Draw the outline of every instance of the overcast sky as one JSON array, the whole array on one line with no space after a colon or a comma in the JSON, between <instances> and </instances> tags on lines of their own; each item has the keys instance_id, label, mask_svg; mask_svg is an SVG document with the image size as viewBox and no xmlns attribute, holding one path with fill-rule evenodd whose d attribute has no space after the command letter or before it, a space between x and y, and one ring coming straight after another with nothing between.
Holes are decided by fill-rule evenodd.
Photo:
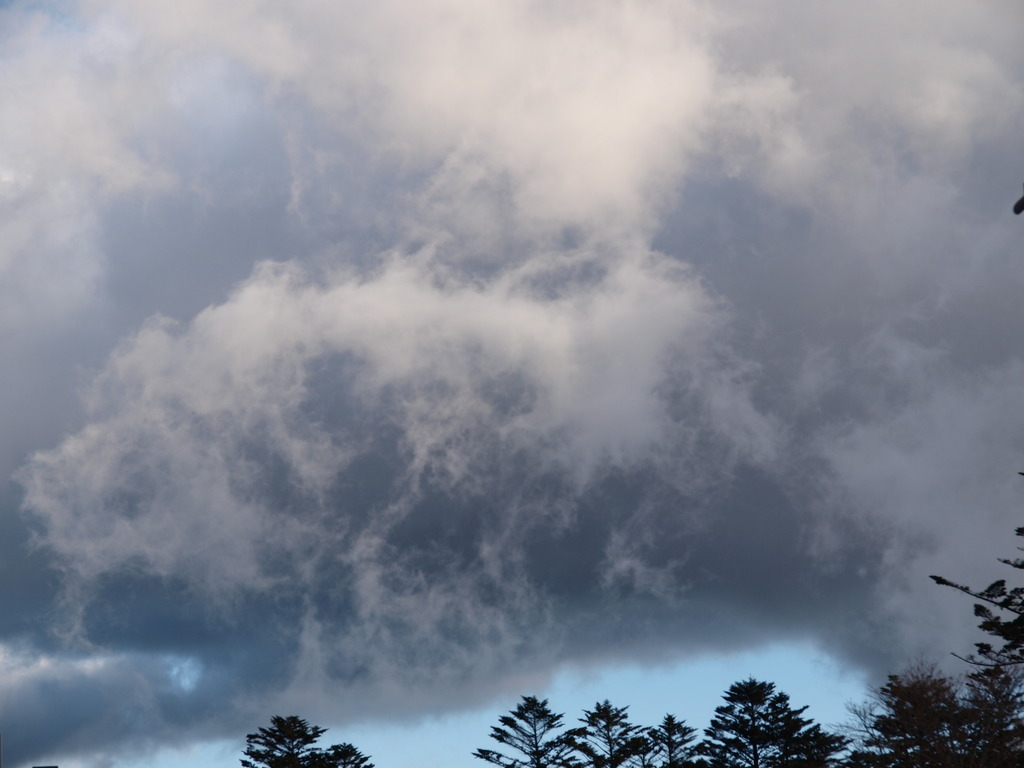
<instances>
[{"instance_id":1,"label":"overcast sky","mask_svg":"<svg viewBox=\"0 0 1024 768\"><path fill-rule=\"evenodd\" d=\"M944 659L977 641L968 601L929 582L929 573L982 585L1002 574L995 557L1013 555L1024 483L1024 222L1010 213L1024 180L1024 6L991 0L825 3L796 0L376 0L216 0L0 1L0 510L0 719L8 764L138 765L164 747L235 739L278 714L298 713L316 722L387 724L513 703L563 670L657 663L779 643L810 644L851 674L876 679L919 655Z\"/></svg>"}]
</instances>

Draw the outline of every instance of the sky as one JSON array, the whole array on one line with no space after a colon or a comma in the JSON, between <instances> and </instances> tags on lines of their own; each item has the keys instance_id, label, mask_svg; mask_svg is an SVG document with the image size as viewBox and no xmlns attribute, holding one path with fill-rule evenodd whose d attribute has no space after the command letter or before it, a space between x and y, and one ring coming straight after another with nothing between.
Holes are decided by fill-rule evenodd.
<instances>
[{"instance_id":1,"label":"sky","mask_svg":"<svg viewBox=\"0 0 1024 768\"><path fill-rule=\"evenodd\" d=\"M750 674L770 679L826 722L851 697L918 657L949 667L979 639L966 598L929 581L930 573L981 586L1003 575L1024 500L1024 301L1024 222L1010 213L1024 180L1024 8L995 0L829 3L741 0L378 0L0 1L0 724L8 766L159 767L186 755L197 766L235 764L243 737L277 714L299 714L389 764L446 759L444 744L479 746L498 715L535 693L572 718L599 698L629 705L637 720L668 711L702 724L727 685ZM438 751L388 752L401 739L430 732Z\"/></svg>"}]
</instances>

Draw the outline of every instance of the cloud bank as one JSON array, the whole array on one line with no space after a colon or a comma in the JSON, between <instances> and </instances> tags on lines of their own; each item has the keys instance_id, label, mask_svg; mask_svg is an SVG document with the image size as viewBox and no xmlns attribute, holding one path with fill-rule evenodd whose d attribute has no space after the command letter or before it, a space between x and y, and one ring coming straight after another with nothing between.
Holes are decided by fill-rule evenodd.
<instances>
[{"instance_id":1,"label":"cloud bank","mask_svg":"<svg viewBox=\"0 0 1024 768\"><path fill-rule=\"evenodd\" d=\"M984 581L1017 523L1021 379L1021 233L1010 213L1024 161L1015 130L1022 116L1021 13L995 4L958 2L817 9L801 4L662 2L422 2L175 3L93 0L72 7L17 3L0 7L0 324L2 468L13 480L3 505L3 645L5 730L31 734L9 759L26 763L46 748L101 764L173 741L234 736L270 714L299 707L313 718L407 717L483 701L523 675L614 659L649 659L809 636L846 662L881 671L915 653L943 654L972 642L966 605L932 588L927 573Z\"/></svg>"}]
</instances>

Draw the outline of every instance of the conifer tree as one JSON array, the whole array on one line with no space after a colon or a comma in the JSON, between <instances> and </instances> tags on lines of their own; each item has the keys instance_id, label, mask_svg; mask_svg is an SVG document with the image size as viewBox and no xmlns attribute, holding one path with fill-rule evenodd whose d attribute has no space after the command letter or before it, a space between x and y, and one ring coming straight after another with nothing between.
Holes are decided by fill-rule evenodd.
<instances>
[{"instance_id":1,"label":"conifer tree","mask_svg":"<svg viewBox=\"0 0 1024 768\"><path fill-rule=\"evenodd\" d=\"M325 768L374 768L368 757L362 754L359 750L349 743L332 745L324 754L322 761Z\"/></svg>"},{"instance_id":2,"label":"conifer tree","mask_svg":"<svg viewBox=\"0 0 1024 768\"><path fill-rule=\"evenodd\" d=\"M269 768L301 768L307 765L317 750L313 745L327 729L311 725L305 720L296 716L282 717L273 715L270 728L259 728L257 733L247 734L247 748L244 753L248 759L241 759L241 765L245 768L258 768L262 766Z\"/></svg>"},{"instance_id":3,"label":"conifer tree","mask_svg":"<svg viewBox=\"0 0 1024 768\"><path fill-rule=\"evenodd\" d=\"M733 684L724 696L726 704L718 707L699 749L709 768L816 768L830 765L847 744L844 737L826 732L812 721L801 716L807 707L793 709L786 694L776 693L774 684L750 679Z\"/></svg>"},{"instance_id":4,"label":"conifer tree","mask_svg":"<svg viewBox=\"0 0 1024 768\"><path fill-rule=\"evenodd\" d=\"M975 598L974 615L980 619L979 628L1002 642L998 645L986 642L976 643L977 654L964 659L979 666L998 666L1024 664L1024 587L1007 588L1005 579L997 580L981 591L951 581L941 576L931 575L931 579L940 585L952 587ZM1024 558L1011 559L1000 558L999 561L1016 569L1024 569ZM1015 530L1017 536L1024 537L1024 526Z\"/></svg>"},{"instance_id":5,"label":"conifer tree","mask_svg":"<svg viewBox=\"0 0 1024 768\"><path fill-rule=\"evenodd\" d=\"M336 744L325 750L315 746L316 741L325 733L327 729L311 725L305 720L296 716L282 717L273 715L270 728L259 728L257 732L247 735L247 747L244 753L247 759L240 759L243 768L375 768L363 754L351 744Z\"/></svg>"},{"instance_id":6,"label":"conifer tree","mask_svg":"<svg viewBox=\"0 0 1024 768\"><path fill-rule=\"evenodd\" d=\"M524 696L516 708L499 719L501 726L492 727L490 737L519 755L511 756L490 749L477 749L473 756L503 768L574 768L580 764L575 757L574 739L582 735L582 729L563 730L562 715L552 712L546 700L540 700L532 696Z\"/></svg>"},{"instance_id":7,"label":"conifer tree","mask_svg":"<svg viewBox=\"0 0 1024 768\"><path fill-rule=\"evenodd\" d=\"M659 727L649 729L647 734L655 759L651 764L660 768L684 768L691 765L696 749L692 744L696 737L696 729L686 725L683 721L677 720L672 714L666 714Z\"/></svg>"},{"instance_id":8,"label":"conifer tree","mask_svg":"<svg viewBox=\"0 0 1024 768\"><path fill-rule=\"evenodd\" d=\"M628 707L613 707L607 699L602 702L597 702L592 710L584 711L584 715L580 720L584 725L579 735L575 739L576 750L584 757L583 764L589 768L620 768L636 758L647 755L650 751L650 746L644 729L629 722L627 711Z\"/></svg>"}]
</instances>

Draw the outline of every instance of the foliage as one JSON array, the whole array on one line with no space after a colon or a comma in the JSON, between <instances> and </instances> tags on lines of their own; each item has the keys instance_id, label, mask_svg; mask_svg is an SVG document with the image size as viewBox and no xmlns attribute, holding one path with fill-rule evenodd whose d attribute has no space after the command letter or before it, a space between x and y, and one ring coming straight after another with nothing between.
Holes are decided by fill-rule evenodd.
<instances>
[{"instance_id":1,"label":"foliage","mask_svg":"<svg viewBox=\"0 0 1024 768\"><path fill-rule=\"evenodd\" d=\"M639 757L649 758L651 746L643 729L639 726L631 724L626 713L628 707L614 708L607 699L602 702L595 703L594 710L584 711L584 717L580 719L584 726L579 736L574 739L577 751L585 757L584 765L590 768L619 768Z\"/></svg>"},{"instance_id":2,"label":"foliage","mask_svg":"<svg viewBox=\"0 0 1024 768\"><path fill-rule=\"evenodd\" d=\"M967 733L975 760L974 764L986 768L1007 768L1024 765L1024 675L1018 671L1001 668L990 668L976 671L966 677L965 691L962 697L967 713Z\"/></svg>"},{"instance_id":3,"label":"foliage","mask_svg":"<svg viewBox=\"0 0 1024 768\"><path fill-rule=\"evenodd\" d=\"M324 754L324 761L322 765L326 768L374 768L368 757L362 754L359 750L349 743L332 745Z\"/></svg>"},{"instance_id":4,"label":"foliage","mask_svg":"<svg viewBox=\"0 0 1024 768\"><path fill-rule=\"evenodd\" d=\"M504 768L572 768L580 764L573 755L575 739L583 736L583 729L561 730L563 715L552 712L546 700L540 700L532 696L524 696L516 708L499 719L501 726L492 727L490 737L499 743L517 752L521 756L511 757L493 750L479 749L472 753L475 757Z\"/></svg>"},{"instance_id":5,"label":"foliage","mask_svg":"<svg viewBox=\"0 0 1024 768\"><path fill-rule=\"evenodd\" d=\"M273 715L270 728L259 728L257 733L247 735L246 759L239 760L244 768L375 768L352 744L335 744L325 750L315 746L315 742L325 733L326 729L311 725L305 720L296 716L282 717Z\"/></svg>"},{"instance_id":6,"label":"foliage","mask_svg":"<svg viewBox=\"0 0 1024 768\"><path fill-rule=\"evenodd\" d=\"M650 764L661 768L681 768L692 765L692 761L696 751L695 747L691 746L696 736L696 729L686 725L670 714L666 714L659 727L648 729L647 736L657 761Z\"/></svg>"},{"instance_id":7,"label":"foliage","mask_svg":"<svg viewBox=\"0 0 1024 768\"><path fill-rule=\"evenodd\" d=\"M977 655L965 659L979 666L1000 666L1024 663L1024 587L1007 588L1005 579L997 580L984 589L978 591L933 574L932 579L938 584L951 587L967 594L980 601L974 605L974 615L980 619L979 628L1002 641L1001 647L995 647L990 643L982 642L976 643ZM1013 560L1000 558L999 561L1016 569L1024 569L1024 559L1018 558ZM1017 536L1024 537L1024 526L1015 530Z\"/></svg>"},{"instance_id":8,"label":"foliage","mask_svg":"<svg viewBox=\"0 0 1024 768\"><path fill-rule=\"evenodd\" d=\"M890 675L886 684L874 692L869 703L849 707L856 723L848 729L856 744L850 759L854 765L875 768L905 768L959 765L958 754L962 746L964 721L956 688L952 681L936 674L933 667L916 666L899 675Z\"/></svg>"},{"instance_id":9,"label":"foliage","mask_svg":"<svg viewBox=\"0 0 1024 768\"><path fill-rule=\"evenodd\" d=\"M699 749L709 768L778 768L798 766L812 768L831 764L847 744L845 737L823 731L820 726L800 716L807 708L792 709L787 694L776 693L774 684L750 679L732 685L724 696L726 704L718 707Z\"/></svg>"},{"instance_id":10,"label":"foliage","mask_svg":"<svg viewBox=\"0 0 1024 768\"><path fill-rule=\"evenodd\" d=\"M893 675L862 704L849 706L854 718L843 735L829 732L803 715L808 707L793 708L786 694L776 691L774 684L749 678L731 685L705 733L705 739L695 746L695 729L667 714L657 728L646 728L629 722L627 707L615 707L606 699L583 713L582 728L564 730L561 715L551 711L547 701L528 696L492 730L491 737L509 749L509 755L480 748L473 755L502 768L833 768L842 764L843 768L1024 768L1024 670L999 667L978 669L956 679L940 675L933 665L917 664L897 675Z\"/></svg>"},{"instance_id":11,"label":"foliage","mask_svg":"<svg viewBox=\"0 0 1024 768\"><path fill-rule=\"evenodd\" d=\"M855 742L849 763L856 768L1009 768L1024 765L1024 721L1024 702L1020 676L998 668L981 670L959 679L939 675L934 666L918 664L898 675L889 676L887 683L873 693L870 702L850 708L855 720L849 731Z\"/></svg>"}]
</instances>

